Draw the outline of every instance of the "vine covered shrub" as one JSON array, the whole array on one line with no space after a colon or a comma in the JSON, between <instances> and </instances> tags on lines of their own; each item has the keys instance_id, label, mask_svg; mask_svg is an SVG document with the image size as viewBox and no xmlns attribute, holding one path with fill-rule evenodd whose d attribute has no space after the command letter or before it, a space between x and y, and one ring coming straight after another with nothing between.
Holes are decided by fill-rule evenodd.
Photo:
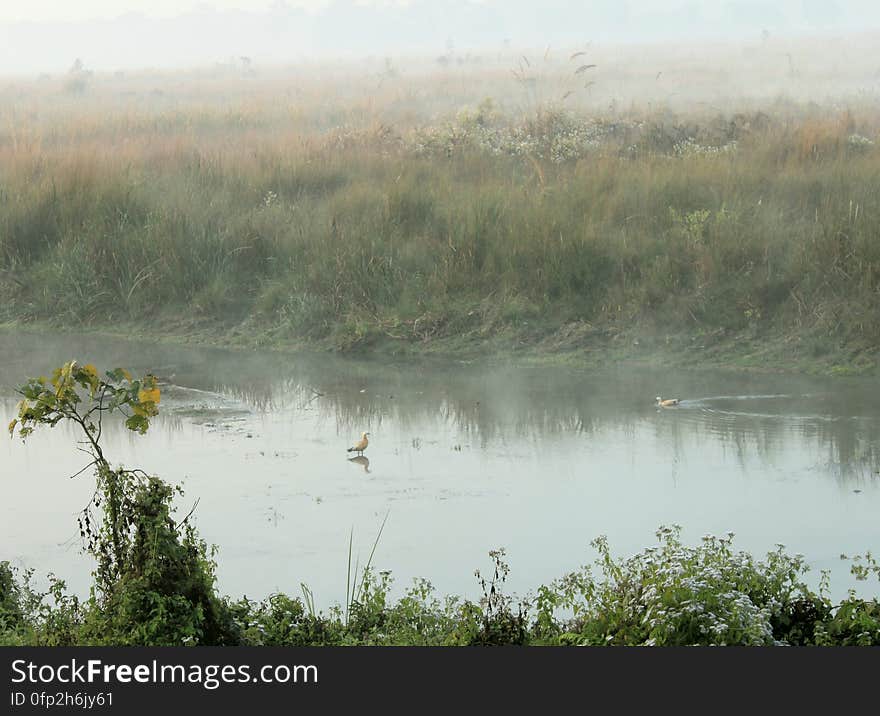
<instances>
[{"instance_id":1,"label":"vine covered shrub","mask_svg":"<svg viewBox=\"0 0 880 716\"><path fill-rule=\"evenodd\" d=\"M111 643L115 645L224 644L232 639L233 623L224 604L214 592L215 566L211 553L188 521L179 525L171 518L173 494L176 490L156 477L149 477L131 486L124 506L132 525L131 539L125 543L126 566L98 597L91 599L82 634L89 643Z\"/></svg>"},{"instance_id":2,"label":"vine covered shrub","mask_svg":"<svg viewBox=\"0 0 880 716\"><path fill-rule=\"evenodd\" d=\"M8 561L1 561L0 566L0 638L6 634L11 640L11 635L17 632L23 624L24 617L20 603L20 588L16 582L14 573Z\"/></svg>"},{"instance_id":3,"label":"vine covered shrub","mask_svg":"<svg viewBox=\"0 0 880 716\"><path fill-rule=\"evenodd\" d=\"M157 412L161 396L154 375L135 380L128 371L118 369L101 378L94 367L72 361L55 371L52 377L33 379L21 387L17 418L8 425L9 432L26 439L36 427L67 421L81 427L91 461L80 473L93 468L97 488L77 520L85 550L96 559L95 583L86 604L63 594L64 583L55 584L54 603L65 605L74 643L127 645L222 644L237 640L234 623L223 601L214 593L215 565L205 543L199 538L188 516L178 523L173 518L173 496L183 492L138 469L112 468L100 445L104 414L122 413L127 428L143 435ZM41 620L43 635L53 631ZM49 643L45 636L37 640Z\"/></svg>"}]
</instances>

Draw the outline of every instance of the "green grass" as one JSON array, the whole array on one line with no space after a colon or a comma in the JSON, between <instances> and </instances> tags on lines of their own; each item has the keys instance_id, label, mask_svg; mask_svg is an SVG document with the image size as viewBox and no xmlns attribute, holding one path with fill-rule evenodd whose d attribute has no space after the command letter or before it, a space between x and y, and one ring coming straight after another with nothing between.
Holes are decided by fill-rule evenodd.
<instances>
[{"instance_id":1,"label":"green grass","mask_svg":"<svg viewBox=\"0 0 880 716\"><path fill-rule=\"evenodd\" d=\"M616 350L613 340L715 337L734 361L747 358L738 347L741 342L778 347L777 357L838 370L869 370L880 334L880 148L852 137L878 138L880 113L868 108L851 113L804 109L798 114L718 118L638 115L614 119L543 109L524 117L502 116L486 107L429 125L287 132L264 126L259 109L197 131L187 125L142 122L128 143L112 111L81 136L68 128L69 142L0 146L0 292L4 320L68 322L83 326L205 324L266 343L305 342L347 351L396 343L402 350L499 346L547 351L595 347Z\"/></svg>"}]
</instances>

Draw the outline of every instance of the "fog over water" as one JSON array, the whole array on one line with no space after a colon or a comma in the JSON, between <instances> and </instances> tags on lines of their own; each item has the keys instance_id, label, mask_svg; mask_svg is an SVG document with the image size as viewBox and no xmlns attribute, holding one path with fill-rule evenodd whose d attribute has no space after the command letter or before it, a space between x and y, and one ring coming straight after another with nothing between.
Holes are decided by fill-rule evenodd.
<instances>
[{"instance_id":1,"label":"fog over water","mask_svg":"<svg viewBox=\"0 0 880 716\"><path fill-rule=\"evenodd\" d=\"M195 520L202 537L218 547L220 591L259 597L278 590L294 594L305 581L325 606L342 599L349 534L353 528L356 554L365 560L381 522L388 515L374 564L392 571L401 590L416 576L431 579L440 592L477 596L473 569L486 566L488 549L506 547L512 569L510 587L523 593L592 560L591 539L606 533L615 554L629 555L652 543L658 526L679 523L689 544L706 534L736 533L735 545L760 556L780 543L807 556L815 583L820 569L832 569L835 597L856 585L839 554L876 550L876 517L880 502L880 394L875 380L741 374L733 372L617 369L595 370L434 361L395 364L315 356L205 349L141 342L2 331L0 335L0 418L5 426L14 411L13 383L73 357L102 366L126 365L137 373L152 370L164 380L161 414L145 437L107 426L104 449L112 462L143 468L187 490L178 507L185 513L198 501ZM88 589L88 571L76 537L75 516L93 490L91 476L69 479L84 463L69 426L37 431L26 444L8 439L0 444L0 540L13 563L59 574L79 593ZM346 449L364 430L372 433L365 459L350 460ZM683 398L679 408L659 411L653 404L656 393Z\"/></svg>"}]
</instances>

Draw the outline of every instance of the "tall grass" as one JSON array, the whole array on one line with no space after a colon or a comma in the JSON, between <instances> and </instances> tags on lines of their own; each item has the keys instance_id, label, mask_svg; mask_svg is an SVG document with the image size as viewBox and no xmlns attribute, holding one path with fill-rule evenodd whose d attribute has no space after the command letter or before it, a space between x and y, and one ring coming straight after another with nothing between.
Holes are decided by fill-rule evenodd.
<instances>
[{"instance_id":1,"label":"tall grass","mask_svg":"<svg viewBox=\"0 0 880 716\"><path fill-rule=\"evenodd\" d=\"M880 340L880 244L876 241L880 219L880 110L867 106L847 111L811 108L776 113L586 115L544 107L524 116L505 114L490 102L431 123L392 128L378 122L320 130L307 127L300 108L289 129L279 123L277 107L254 106L247 112L108 112L104 118L82 110L72 125L59 120L31 137L18 122L0 138L0 294L7 317L101 324L179 316L246 326L269 336L323 340L346 349L379 338L421 341L465 333L481 338L502 334L538 341L572 324L598 326L607 333L633 328L698 333L713 332L810 336L811 350L824 351L831 342L862 348Z\"/></svg>"}]
</instances>

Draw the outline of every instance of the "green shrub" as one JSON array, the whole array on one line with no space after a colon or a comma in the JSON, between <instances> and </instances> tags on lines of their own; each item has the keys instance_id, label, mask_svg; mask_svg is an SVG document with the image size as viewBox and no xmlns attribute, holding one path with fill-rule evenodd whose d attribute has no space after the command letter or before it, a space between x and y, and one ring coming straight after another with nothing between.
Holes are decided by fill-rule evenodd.
<instances>
[{"instance_id":1,"label":"green shrub","mask_svg":"<svg viewBox=\"0 0 880 716\"><path fill-rule=\"evenodd\" d=\"M786 643L786 635L803 644L802 632L812 633L813 619L823 616L823 604L801 579L807 568L802 556L786 556L781 547L761 562L744 552L732 551L732 533L725 537L706 536L698 547L685 546L680 539L680 527L659 529L659 544L627 559L615 560L604 537L592 542L601 555L597 561L603 580L597 581L588 568L567 576L540 594L538 623L545 632L553 633L553 609L564 608L575 615L558 636L560 642L593 645L768 645Z\"/></svg>"}]
</instances>

